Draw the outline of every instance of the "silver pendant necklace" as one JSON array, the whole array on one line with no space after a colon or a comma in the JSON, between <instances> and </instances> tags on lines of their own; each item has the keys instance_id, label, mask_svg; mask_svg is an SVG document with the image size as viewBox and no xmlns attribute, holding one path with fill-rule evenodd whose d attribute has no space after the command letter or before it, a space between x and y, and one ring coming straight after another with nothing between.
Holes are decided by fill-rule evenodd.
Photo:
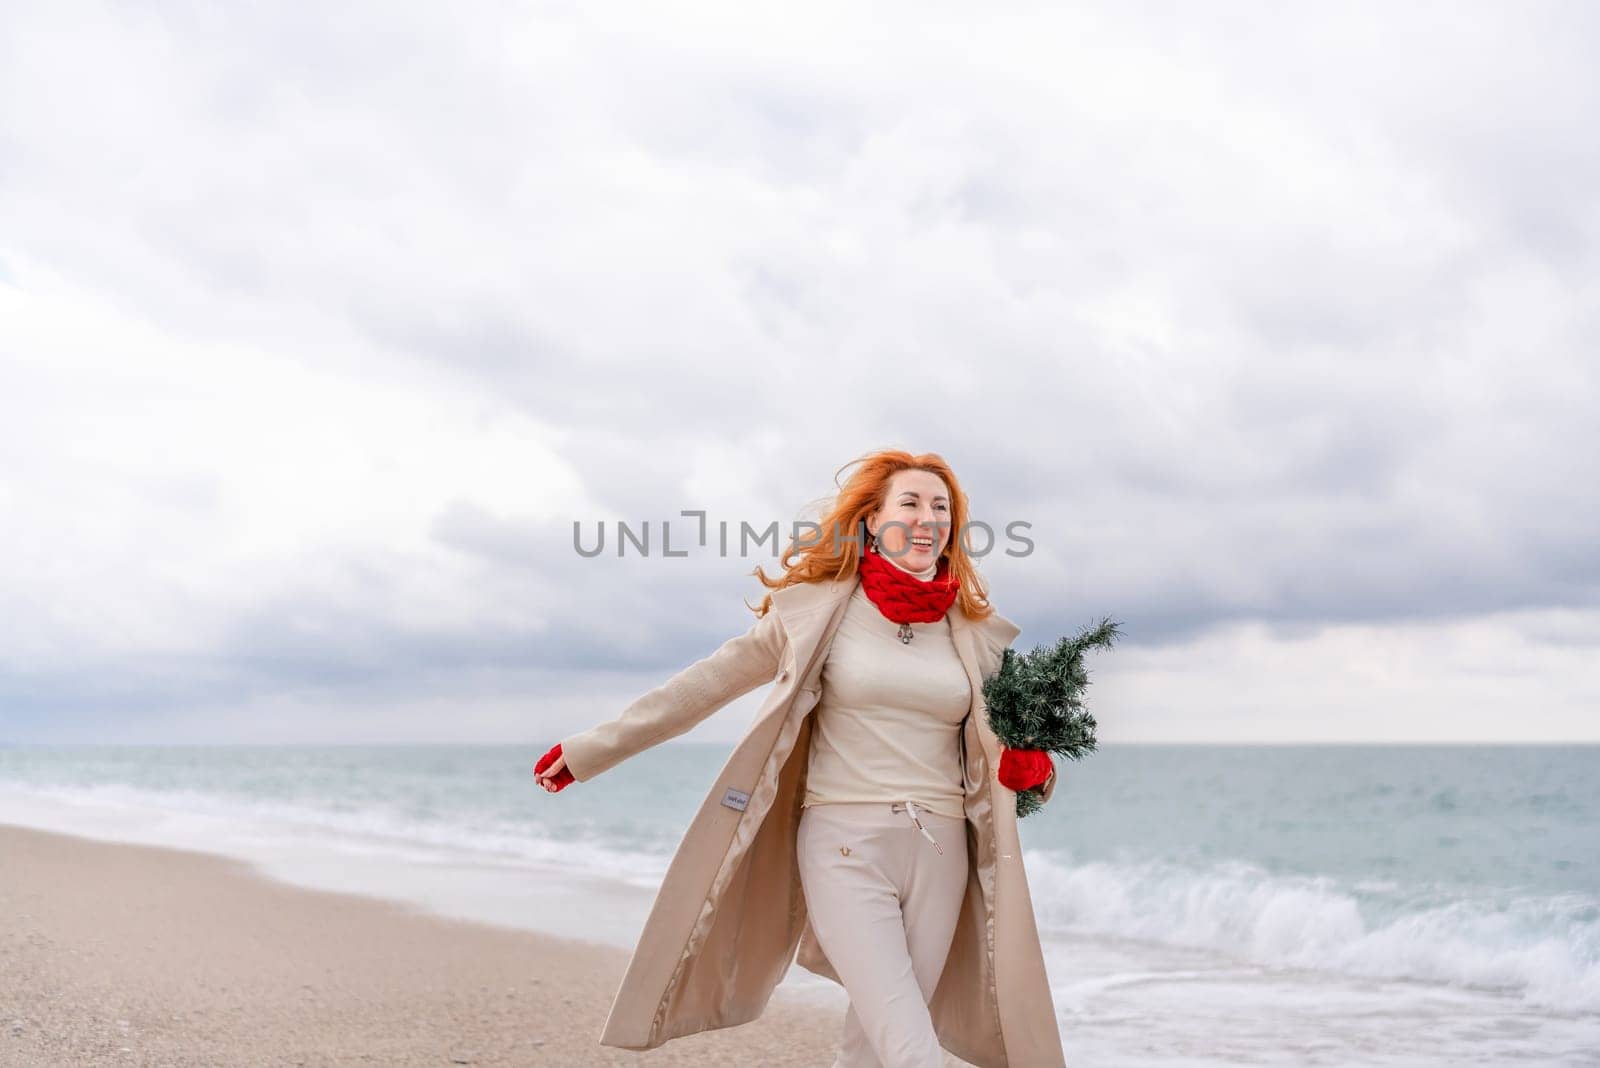
<instances>
[{"instance_id":1,"label":"silver pendant necklace","mask_svg":"<svg viewBox=\"0 0 1600 1068\"><path fill-rule=\"evenodd\" d=\"M901 623L898 628L897 635L902 644L908 644L912 639L914 633L909 623Z\"/></svg>"}]
</instances>

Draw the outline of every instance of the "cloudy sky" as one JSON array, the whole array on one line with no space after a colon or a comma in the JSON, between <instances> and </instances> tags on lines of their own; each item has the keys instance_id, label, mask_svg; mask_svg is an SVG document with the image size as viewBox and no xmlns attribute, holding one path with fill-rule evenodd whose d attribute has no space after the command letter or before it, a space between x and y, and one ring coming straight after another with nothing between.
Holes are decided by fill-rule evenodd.
<instances>
[{"instance_id":1,"label":"cloudy sky","mask_svg":"<svg viewBox=\"0 0 1600 1068\"><path fill-rule=\"evenodd\" d=\"M770 546L746 558L692 547L693 520L673 524L682 559L659 555L660 523L699 508L711 522L790 523L813 513L842 464L879 446L942 453L961 477L979 519L1030 522L1031 554L992 553L979 565L1025 650L1109 614L1127 639L1092 665L1102 741L1600 741L1600 361L1599 8L1591 4L608 5L566 4L96 5L65 1L0 9L0 742L525 742L536 756L747 628ZM579 557L571 525L648 521L654 555ZM742 732L759 692L714 715L688 737L727 742Z\"/></svg>"}]
</instances>

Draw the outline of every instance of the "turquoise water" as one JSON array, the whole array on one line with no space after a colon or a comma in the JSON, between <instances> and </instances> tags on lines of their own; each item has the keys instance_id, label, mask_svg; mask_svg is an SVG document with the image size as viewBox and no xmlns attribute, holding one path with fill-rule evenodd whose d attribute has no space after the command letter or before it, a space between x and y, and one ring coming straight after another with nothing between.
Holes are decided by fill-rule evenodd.
<instances>
[{"instance_id":1,"label":"turquoise water","mask_svg":"<svg viewBox=\"0 0 1600 1068\"><path fill-rule=\"evenodd\" d=\"M1107 746L1084 762L1063 762L1053 802L1020 824L1034 904L1069 1051L1090 1063L1459 1063L1501 1055L1527 1063L1600 1063L1600 908L1600 746ZM581 875L648 902L682 833L729 752L726 746L669 743L645 752L594 780L550 796L535 786L530 769L544 746L0 747L0 821L280 859L300 851L390 870L432 873L430 899L444 906L458 885L461 911L485 871L504 881L495 922L517 921L517 888L542 887L525 923L567 934L583 906L551 901L551 871ZM1217 1011L1262 1019L1249 1033L1216 1035ZM643 906L623 905L609 937L628 945ZM1361 1056L1346 1047L1374 1028L1377 1045ZM1223 1058L1194 1034L1205 1027L1231 1051Z\"/></svg>"}]
</instances>

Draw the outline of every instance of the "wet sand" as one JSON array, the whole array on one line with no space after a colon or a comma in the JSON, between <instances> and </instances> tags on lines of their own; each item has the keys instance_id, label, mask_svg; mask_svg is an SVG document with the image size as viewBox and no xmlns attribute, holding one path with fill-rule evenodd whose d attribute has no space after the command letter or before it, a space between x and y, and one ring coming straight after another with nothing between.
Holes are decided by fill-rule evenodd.
<instances>
[{"instance_id":1,"label":"wet sand","mask_svg":"<svg viewBox=\"0 0 1600 1068\"><path fill-rule=\"evenodd\" d=\"M680 1038L644 1053L601 1047L597 1041L629 955L618 948L436 916L376 898L299 888L264 878L243 862L196 852L99 841L0 824L0 1065L728 1065L828 1066L843 1015L779 990L763 1017L746 1025Z\"/></svg>"}]
</instances>

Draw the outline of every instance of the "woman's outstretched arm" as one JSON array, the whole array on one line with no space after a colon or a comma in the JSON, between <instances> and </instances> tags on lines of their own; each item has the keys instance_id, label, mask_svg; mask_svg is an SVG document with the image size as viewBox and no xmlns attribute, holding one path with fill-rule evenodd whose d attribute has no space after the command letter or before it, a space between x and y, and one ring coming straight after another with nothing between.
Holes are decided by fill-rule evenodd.
<instances>
[{"instance_id":1,"label":"woman's outstretched arm","mask_svg":"<svg viewBox=\"0 0 1600 1068\"><path fill-rule=\"evenodd\" d=\"M685 732L734 699L774 679L780 669L788 642L777 612L770 609L743 634L730 639L711 654L686 667L659 686L636 698L615 718L560 741L564 763L578 782L587 781L646 748Z\"/></svg>"}]
</instances>

